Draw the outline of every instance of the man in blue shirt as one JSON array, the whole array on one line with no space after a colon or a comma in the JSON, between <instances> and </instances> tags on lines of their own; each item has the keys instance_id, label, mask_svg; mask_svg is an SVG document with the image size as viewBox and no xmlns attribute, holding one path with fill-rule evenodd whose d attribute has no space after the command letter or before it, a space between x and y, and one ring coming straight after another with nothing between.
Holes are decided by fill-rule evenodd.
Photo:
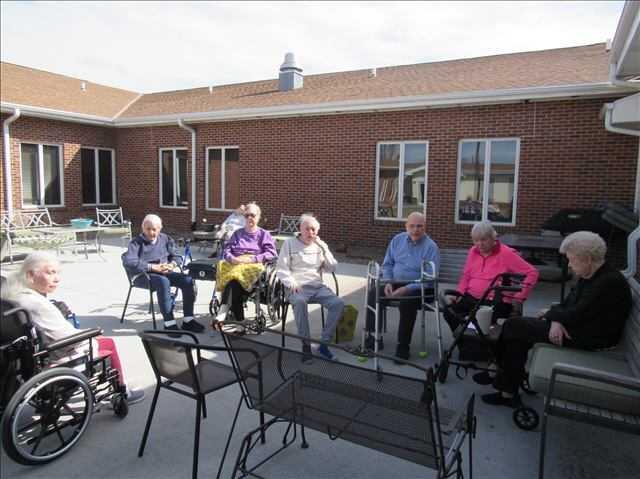
<instances>
[{"instance_id":1,"label":"man in blue shirt","mask_svg":"<svg viewBox=\"0 0 640 479\"><path fill-rule=\"evenodd\" d=\"M193 279L189 276L179 272L173 272L176 265L173 239L161 232L162 228L162 220L156 215L150 214L145 216L142 225L142 233L130 241L127 252L122 256L123 264L129 275L135 275L143 272L148 273L152 289L156 291L159 305L164 321L164 329L169 330L179 330L173 314L173 303L170 290L172 286L179 288L182 293L184 318L182 324L182 329L197 333L203 332L204 327L193 318L195 296ZM135 280L138 287L149 288L148 282L144 276L140 276Z\"/></svg>"},{"instance_id":2,"label":"man in blue shirt","mask_svg":"<svg viewBox=\"0 0 640 479\"><path fill-rule=\"evenodd\" d=\"M390 300L399 300L399 307L400 317L396 353L397 357L406 360L410 358L410 346L412 334L417 312L420 307L420 283L407 283L420 278L423 262L430 261L434 263L437 272L440 262L440 255L438 246L425 232L426 227L424 215L418 212L413 212L408 217L405 225L406 231L395 236L388 246L382 267L382 282L384 286L381 308ZM367 329L370 333L375 328L373 313L367 310ZM366 347L373 349L375 339L369 334L366 340ZM370 291L369 305L375 301L375 291ZM380 338L378 346L379 350L383 349L383 344ZM432 285L429 290L429 294L433 295Z\"/></svg>"}]
</instances>

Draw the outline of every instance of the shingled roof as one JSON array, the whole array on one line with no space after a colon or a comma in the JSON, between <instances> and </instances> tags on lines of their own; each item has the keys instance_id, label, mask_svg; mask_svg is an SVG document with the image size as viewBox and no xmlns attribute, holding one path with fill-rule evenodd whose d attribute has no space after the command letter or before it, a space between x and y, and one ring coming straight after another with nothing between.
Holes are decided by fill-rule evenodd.
<instances>
[{"instance_id":1,"label":"shingled roof","mask_svg":"<svg viewBox=\"0 0 640 479\"><path fill-rule=\"evenodd\" d=\"M0 97L3 103L7 102L12 104L33 106L55 110L95 116L113 118L139 96L136 92L110 87L71 77L9 63L1 62ZM82 87L83 82L85 86L84 91Z\"/></svg>"},{"instance_id":2,"label":"shingled roof","mask_svg":"<svg viewBox=\"0 0 640 479\"><path fill-rule=\"evenodd\" d=\"M139 119L198 113L245 111L274 108L289 109L298 105L316 105L374 101L388 99L443 97L451 94L470 95L481 91L499 96L500 92L524 89L581 85L602 85L608 83L609 53L603 43L593 45L400 66L377 68L376 75L371 77L368 70L362 70L304 76L304 88L284 92L278 91L278 79L139 95L134 92L104 86L86 81L86 91L80 88L81 80L2 62L2 102L108 117L126 123L128 119Z\"/></svg>"}]
</instances>

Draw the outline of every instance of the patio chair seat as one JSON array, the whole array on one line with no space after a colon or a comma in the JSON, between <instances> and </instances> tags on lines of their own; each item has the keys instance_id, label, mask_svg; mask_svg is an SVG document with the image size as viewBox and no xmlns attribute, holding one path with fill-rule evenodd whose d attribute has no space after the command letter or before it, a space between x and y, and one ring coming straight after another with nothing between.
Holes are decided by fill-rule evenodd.
<instances>
[{"instance_id":1,"label":"patio chair seat","mask_svg":"<svg viewBox=\"0 0 640 479\"><path fill-rule=\"evenodd\" d=\"M194 371L199 383L202 394L206 394L233 384L238 380L232 367L231 366L204 359L194 366ZM195 389L194 377L190 370L186 369L181 373L177 374L173 379L176 383Z\"/></svg>"}]
</instances>

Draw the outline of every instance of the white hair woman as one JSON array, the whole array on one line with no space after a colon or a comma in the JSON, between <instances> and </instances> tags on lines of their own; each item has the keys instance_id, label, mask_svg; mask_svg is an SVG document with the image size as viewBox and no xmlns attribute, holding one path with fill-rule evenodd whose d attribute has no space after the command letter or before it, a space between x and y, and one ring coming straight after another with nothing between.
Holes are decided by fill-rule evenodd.
<instances>
[{"instance_id":1,"label":"white hair woman","mask_svg":"<svg viewBox=\"0 0 640 479\"><path fill-rule=\"evenodd\" d=\"M244 228L237 229L223 247L223 261L218 262L217 275L217 288L222 291L221 301L222 305L216 317L216 321L224 321L230 311L233 315L233 320L241 323L244 319L243 302L255 282L264 269L263 265L277 257L275 242L270 233L258 226L261 215L261 209L256 203L250 202L244 208L243 214L245 221Z\"/></svg>"},{"instance_id":2,"label":"white hair woman","mask_svg":"<svg viewBox=\"0 0 640 479\"><path fill-rule=\"evenodd\" d=\"M629 285L622 274L605 261L606 244L597 234L586 231L578 231L566 237L560 247L560 252L566 255L570 268L579 280L561 304L553 306L539 318L520 318L508 320L504 325L497 347L499 369L493 385L499 392L481 396L484 402L494 405L505 405L513 407L519 404L517 393L525 373L524 369L529 349L537 342L545 342L557 345L589 350L612 347L618 343L631 307L631 294Z\"/></svg>"},{"instance_id":3,"label":"white hair woman","mask_svg":"<svg viewBox=\"0 0 640 479\"><path fill-rule=\"evenodd\" d=\"M325 242L320 239L318 235L320 224L316 218L308 214L303 214L300 218L300 232L298 236L285 241L281 249L276 270L277 277L288 290L288 300L292 306L299 336L310 337L310 331L308 315L308 304L320 304L328 309L327 321L321 335L322 341L330 342L338 322L342 315L344 308L344 301L340 298L323 283L322 274L326 272L330 273L335 271L337 262ZM326 345L322 344L318 349L318 353L328 359L332 359L333 355ZM306 343L303 347L304 360L310 358L311 352L310 344Z\"/></svg>"},{"instance_id":4,"label":"white hair woman","mask_svg":"<svg viewBox=\"0 0 640 479\"><path fill-rule=\"evenodd\" d=\"M6 287L2 289L2 298L13 302L28 311L32 322L43 336L45 345L72 335L78 332L65 317L61 311L68 309L64 303L53 303L46 296L55 292L60 283L60 264L56 257L46 252L34 252L26 257L19 270L8 278ZM119 381L124 385L124 377L118 353L113 339L101 336L97 338L94 348L100 356L109 357L111 364L119 373ZM52 355L52 359L56 360L73 358L87 353L89 349L87 342L83 342L63 351L59 351ZM144 391L127 389L127 398L130 405L139 402L144 398Z\"/></svg>"},{"instance_id":5,"label":"white hair woman","mask_svg":"<svg viewBox=\"0 0 640 479\"><path fill-rule=\"evenodd\" d=\"M490 221L483 221L475 224L471 230L471 237L473 244L469 251L462 275L456 289L460 296L455 297L452 305L444 310L444 317L453 333L460 323L460 318L466 316L477 303L497 275L505 273L515 273L525 275L522 291L512 295L505 294L501 302L496 303L491 295L486 303L493 307L493 323L498 318L509 318L513 313L522 314L522 304L527 298L537 281L539 274L536 268L523 259L517 252L500 242L497 238L497 233ZM462 355L466 344L462 341L458 344Z\"/></svg>"}]
</instances>

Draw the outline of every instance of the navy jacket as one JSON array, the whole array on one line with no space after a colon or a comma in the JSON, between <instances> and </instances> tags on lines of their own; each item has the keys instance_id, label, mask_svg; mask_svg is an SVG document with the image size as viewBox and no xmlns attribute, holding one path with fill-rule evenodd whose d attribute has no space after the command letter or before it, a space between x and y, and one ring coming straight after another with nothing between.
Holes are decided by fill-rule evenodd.
<instances>
[{"instance_id":1,"label":"navy jacket","mask_svg":"<svg viewBox=\"0 0 640 479\"><path fill-rule=\"evenodd\" d=\"M155 244L151 243L142 233L130 241L127 252L122 256L123 265L128 272L135 274L149 271L149 264L169 263L173 261L179 262L180 258L176 258L174 241L164 233L160 233Z\"/></svg>"}]
</instances>

